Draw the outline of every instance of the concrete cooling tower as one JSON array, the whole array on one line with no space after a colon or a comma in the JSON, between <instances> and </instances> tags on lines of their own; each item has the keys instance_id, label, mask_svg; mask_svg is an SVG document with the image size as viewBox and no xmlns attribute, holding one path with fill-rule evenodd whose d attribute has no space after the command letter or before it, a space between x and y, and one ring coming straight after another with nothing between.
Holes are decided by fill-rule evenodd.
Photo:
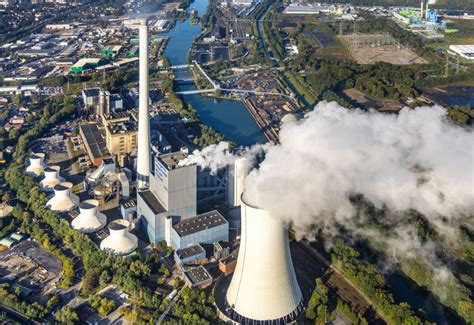
<instances>
[{"instance_id":1,"label":"concrete cooling tower","mask_svg":"<svg viewBox=\"0 0 474 325\"><path fill-rule=\"evenodd\" d=\"M72 228L79 230L85 233L89 233L98 231L104 227L107 221L106 216L102 213L98 211L99 201L91 199L84 201L79 204L79 209L80 213L76 218L72 220L71 224Z\"/></svg>"},{"instance_id":2,"label":"concrete cooling tower","mask_svg":"<svg viewBox=\"0 0 474 325\"><path fill-rule=\"evenodd\" d=\"M46 204L48 208L54 211L61 212L65 212L69 211L75 207L76 207L79 202L79 198L71 192L73 184L68 182L63 182L54 186L54 195Z\"/></svg>"},{"instance_id":3,"label":"concrete cooling tower","mask_svg":"<svg viewBox=\"0 0 474 325\"><path fill-rule=\"evenodd\" d=\"M46 167L44 170L44 178L40 183L40 187L45 191L51 191L53 190L55 186L64 181L64 179L63 178L59 176L60 168L59 166L49 166L51 167Z\"/></svg>"},{"instance_id":4,"label":"concrete cooling tower","mask_svg":"<svg viewBox=\"0 0 474 325\"><path fill-rule=\"evenodd\" d=\"M44 169L44 162L45 154L43 153L33 153L29 158L30 163L26 170L26 171L30 176L37 177L41 175L43 173Z\"/></svg>"},{"instance_id":5,"label":"concrete cooling tower","mask_svg":"<svg viewBox=\"0 0 474 325\"><path fill-rule=\"evenodd\" d=\"M304 308L302 293L298 285L290 254L289 241L287 230L282 221L273 217L265 210L249 205L243 196L241 202L242 226L240 247L235 271L226 295L226 312L231 319L242 324L285 324L295 321L301 314Z\"/></svg>"},{"instance_id":6,"label":"concrete cooling tower","mask_svg":"<svg viewBox=\"0 0 474 325\"><path fill-rule=\"evenodd\" d=\"M122 219L117 220L113 221L109 224L108 228L111 234L103 240L100 244L100 249L115 255L119 255L122 256L130 254L136 249L138 245L138 241L137 237L129 232L130 226L130 222L126 220Z\"/></svg>"}]
</instances>

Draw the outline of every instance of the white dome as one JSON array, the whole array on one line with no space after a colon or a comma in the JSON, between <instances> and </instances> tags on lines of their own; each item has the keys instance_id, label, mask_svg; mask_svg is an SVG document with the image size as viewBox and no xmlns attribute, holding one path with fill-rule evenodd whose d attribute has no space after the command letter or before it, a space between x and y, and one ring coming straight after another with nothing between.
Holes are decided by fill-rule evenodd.
<instances>
[{"instance_id":1,"label":"white dome","mask_svg":"<svg viewBox=\"0 0 474 325\"><path fill-rule=\"evenodd\" d=\"M79 202L79 198L75 195L71 193L72 183L67 182L63 182L54 186L54 196L46 203L47 207L54 211L65 212L70 210L77 206Z\"/></svg>"},{"instance_id":2,"label":"white dome","mask_svg":"<svg viewBox=\"0 0 474 325\"><path fill-rule=\"evenodd\" d=\"M106 216L102 213L98 211L98 207L99 203L97 200L87 200L80 203L79 206L80 213L76 218L72 220L71 224L72 228L79 230L85 233L95 232L99 230L104 227L107 221Z\"/></svg>"},{"instance_id":3,"label":"white dome","mask_svg":"<svg viewBox=\"0 0 474 325\"><path fill-rule=\"evenodd\" d=\"M291 258L287 229L281 220L273 217L265 210L250 206L242 199L241 209L242 217L242 228L240 248L235 271L226 295L227 312L234 321L241 323L251 323L257 321L265 321L273 324L288 323L298 318L303 309L303 297L297 281Z\"/></svg>"},{"instance_id":4,"label":"white dome","mask_svg":"<svg viewBox=\"0 0 474 325\"><path fill-rule=\"evenodd\" d=\"M130 222L126 220L122 219L117 220L113 221L109 224L108 228L110 232L109 236L102 240L100 244L100 249L115 255L127 255L131 253L136 249L138 245L138 241L137 237L129 232L130 226Z\"/></svg>"},{"instance_id":5,"label":"white dome","mask_svg":"<svg viewBox=\"0 0 474 325\"><path fill-rule=\"evenodd\" d=\"M26 170L26 171L30 176L37 177L41 175L43 173L44 169L44 162L45 154L43 153L33 153L29 158L30 163Z\"/></svg>"},{"instance_id":6,"label":"white dome","mask_svg":"<svg viewBox=\"0 0 474 325\"><path fill-rule=\"evenodd\" d=\"M60 168L59 166L49 166L51 167L46 167L44 170L44 177L42 181L41 179L40 186L44 191L51 191L55 188L54 187L60 183L65 180L63 178L59 176Z\"/></svg>"}]
</instances>

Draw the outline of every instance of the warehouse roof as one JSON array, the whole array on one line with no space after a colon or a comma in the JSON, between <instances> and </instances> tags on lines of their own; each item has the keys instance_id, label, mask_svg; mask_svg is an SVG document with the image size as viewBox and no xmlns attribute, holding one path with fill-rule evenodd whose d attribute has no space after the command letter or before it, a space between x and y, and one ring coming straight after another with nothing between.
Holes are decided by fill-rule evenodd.
<instances>
[{"instance_id":1,"label":"warehouse roof","mask_svg":"<svg viewBox=\"0 0 474 325\"><path fill-rule=\"evenodd\" d=\"M190 246L182 249L178 249L176 252L177 256L181 259L189 258L189 257L203 253L205 250L201 245L197 244L197 245Z\"/></svg>"},{"instance_id":2,"label":"warehouse roof","mask_svg":"<svg viewBox=\"0 0 474 325\"><path fill-rule=\"evenodd\" d=\"M156 197L151 191L147 190L145 191L138 192L138 193L155 215L166 211L166 210L160 203Z\"/></svg>"},{"instance_id":3,"label":"warehouse roof","mask_svg":"<svg viewBox=\"0 0 474 325\"><path fill-rule=\"evenodd\" d=\"M216 227L227 223L226 219L216 210L214 210L209 212L190 218L184 220L172 226L180 236L185 236L208 229Z\"/></svg>"}]
</instances>

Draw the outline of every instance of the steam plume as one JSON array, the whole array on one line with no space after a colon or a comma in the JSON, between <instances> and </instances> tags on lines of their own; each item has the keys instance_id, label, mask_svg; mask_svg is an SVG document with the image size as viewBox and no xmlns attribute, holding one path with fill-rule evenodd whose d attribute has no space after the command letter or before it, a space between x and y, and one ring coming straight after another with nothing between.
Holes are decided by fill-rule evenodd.
<instances>
[{"instance_id":1,"label":"steam plume","mask_svg":"<svg viewBox=\"0 0 474 325\"><path fill-rule=\"evenodd\" d=\"M268 210L275 216L292 223L295 229L304 231L313 227L332 232L338 224L360 234L356 224L355 209L350 197L359 193L378 208L388 209L401 219L404 211L415 210L423 214L444 235L452 238L460 223L469 223L469 217L474 210L473 151L474 138L471 130L453 124L446 120L446 110L439 106L413 109L405 108L397 115L392 115L356 110L348 110L335 103L320 103L315 110L296 123L284 124L280 132L280 145L256 146L241 154L251 158L257 152L265 151L265 158L258 168L253 169L246 179L244 194L247 202ZM238 158L230 153L226 144L221 143L193 153L185 163L195 163L215 171Z\"/></svg>"}]
</instances>

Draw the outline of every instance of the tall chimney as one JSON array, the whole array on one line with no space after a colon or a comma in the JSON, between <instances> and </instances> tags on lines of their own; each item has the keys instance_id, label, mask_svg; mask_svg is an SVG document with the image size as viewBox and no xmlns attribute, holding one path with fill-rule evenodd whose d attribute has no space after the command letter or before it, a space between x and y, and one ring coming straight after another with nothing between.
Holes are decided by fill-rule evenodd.
<instances>
[{"instance_id":1,"label":"tall chimney","mask_svg":"<svg viewBox=\"0 0 474 325\"><path fill-rule=\"evenodd\" d=\"M138 131L137 176L137 189L144 189L149 186L150 168L151 163L150 138L149 105L148 54L148 45L149 41L148 28L148 23L146 19L141 19L139 27L139 98Z\"/></svg>"},{"instance_id":2,"label":"tall chimney","mask_svg":"<svg viewBox=\"0 0 474 325\"><path fill-rule=\"evenodd\" d=\"M421 10L420 19L423 19L424 17L424 5L423 0L421 0Z\"/></svg>"}]
</instances>

